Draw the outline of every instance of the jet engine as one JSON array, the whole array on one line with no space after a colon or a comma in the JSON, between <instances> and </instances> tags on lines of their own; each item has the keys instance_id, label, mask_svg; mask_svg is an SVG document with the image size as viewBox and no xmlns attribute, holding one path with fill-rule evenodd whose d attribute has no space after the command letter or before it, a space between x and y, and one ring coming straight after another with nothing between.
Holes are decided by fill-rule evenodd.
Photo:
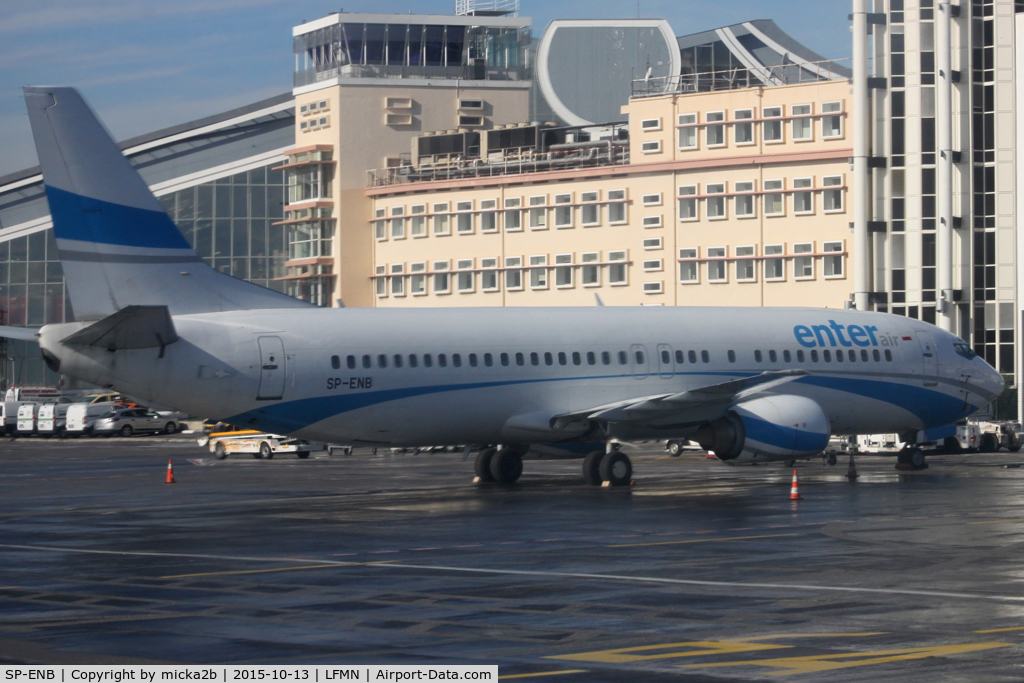
<instances>
[{"instance_id":1,"label":"jet engine","mask_svg":"<svg viewBox=\"0 0 1024 683\"><path fill-rule=\"evenodd\" d=\"M714 453L720 460L742 462L778 460L810 456L819 453L827 446L830 436L830 424L821 407L813 400L801 396L781 395L758 398L738 404L723 417L703 425L690 439L699 443L701 447Z\"/></svg>"}]
</instances>

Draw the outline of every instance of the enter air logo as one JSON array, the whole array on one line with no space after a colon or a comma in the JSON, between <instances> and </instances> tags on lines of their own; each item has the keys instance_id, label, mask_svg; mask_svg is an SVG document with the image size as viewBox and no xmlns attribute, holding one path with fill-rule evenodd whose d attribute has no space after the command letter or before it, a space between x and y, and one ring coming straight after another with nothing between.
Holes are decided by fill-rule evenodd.
<instances>
[{"instance_id":1,"label":"enter air logo","mask_svg":"<svg viewBox=\"0 0 1024 683\"><path fill-rule=\"evenodd\" d=\"M798 343L805 348L830 347L842 346L847 347L860 346L858 347L880 346L884 347L897 346L899 341L898 337L879 331L876 326L842 325L833 320L829 320L827 325L798 325L793 328L794 335Z\"/></svg>"}]
</instances>

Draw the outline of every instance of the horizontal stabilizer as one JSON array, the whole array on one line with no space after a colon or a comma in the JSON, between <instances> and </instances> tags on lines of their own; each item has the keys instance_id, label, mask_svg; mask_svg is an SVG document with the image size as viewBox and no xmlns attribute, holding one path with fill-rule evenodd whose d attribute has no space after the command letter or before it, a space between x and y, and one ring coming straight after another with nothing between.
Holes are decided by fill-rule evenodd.
<instances>
[{"instance_id":1,"label":"horizontal stabilizer","mask_svg":"<svg viewBox=\"0 0 1024 683\"><path fill-rule=\"evenodd\" d=\"M62 340L63 344L69 345L102 347L111 350L161 347L179 340L167 306L136 306L127 307L77 332Z\"/></svg>"},{"instance_id":2,"label":"horizontal stabilizer","mask_svg":"<svg viewBox=\"0 0 1024 683\"><path fill-rule=\"evenodd\" d=\"M36 341L39 334L38 329L34 328L15 327L7 326L0 326L0 337L10 339L29 341Z\"/></svg>"}]
</instances>

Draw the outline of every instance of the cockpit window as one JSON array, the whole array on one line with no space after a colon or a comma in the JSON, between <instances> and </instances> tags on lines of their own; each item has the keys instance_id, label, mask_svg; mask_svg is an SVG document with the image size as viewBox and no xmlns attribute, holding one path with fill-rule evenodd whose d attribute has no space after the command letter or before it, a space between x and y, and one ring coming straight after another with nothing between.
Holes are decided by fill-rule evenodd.
<instances>
[{"instance_id":1,"label":"cockpit window","mask_svg":"<svg viewBox=\"0 0 1024 683\"><path fill-rule=\"evenodd\" d=\"M957 354L968 360L974 359L976 356L975 352L971 349L969 345L963 342L956 342L954 345L954 349Z\"/></svg>"}]
</instances>

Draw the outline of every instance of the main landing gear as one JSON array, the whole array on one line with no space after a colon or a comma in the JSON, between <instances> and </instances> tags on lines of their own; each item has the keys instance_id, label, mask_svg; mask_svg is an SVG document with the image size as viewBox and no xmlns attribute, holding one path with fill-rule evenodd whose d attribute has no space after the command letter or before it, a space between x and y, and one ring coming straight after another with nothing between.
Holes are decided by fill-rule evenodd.
<instances>
[{"instance_id":1,"label":"main landing gear","mask_svg":"<svg viewBox=\"0 0 1024 683\"><path fill-rule=\"evenodd\" d=\"M924 453L920 448L912 447L904 448L897 453L897 459L896 470L922 470L928 468Z\"/></svg>"},{"instance_id":2,"label":"main landing gear","mask_svg":"<svg viewBox=\"0 0 1024 683\"><path fill-rule=\"evenodd\" d=\"M586 482L591 485L600 486L607 482L609 486L628 486L632 480L632 467L630 459L619 449L619 444L609 444L606 451L595 451L588 454L583 461L583 475Z\"/></svg>"},{"instance_id":3,"label":"main landing gear","mask_svg":"<svg viewBox=\"0 0 1024 683\"><path fill-rule=\"evenodd\" d=\"M522 458L519 452L510 448L504 447L499 449L489 448L480 451L475 461L475 471L479 482L494 482L502 484L512 484L520 478L523 470Z\"/></svg>"}]
</instances>

